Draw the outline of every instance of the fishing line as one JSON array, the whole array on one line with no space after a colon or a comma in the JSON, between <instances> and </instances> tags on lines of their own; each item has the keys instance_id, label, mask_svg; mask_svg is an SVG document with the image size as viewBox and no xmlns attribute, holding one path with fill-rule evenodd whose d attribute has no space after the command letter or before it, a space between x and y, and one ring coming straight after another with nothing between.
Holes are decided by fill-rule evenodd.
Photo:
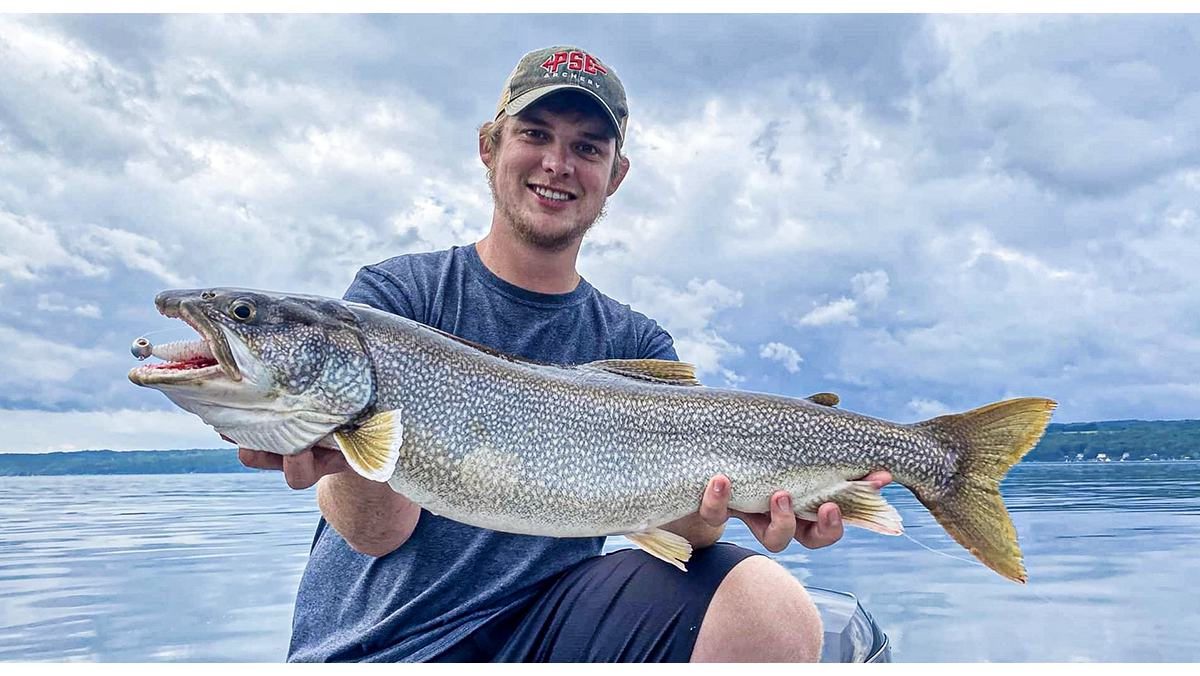
<instances>
[{"instance_id":1,"label":"fishing line","mask_svg":"<svg viewBox=\"0 0 1200 676\"><path fill-rule=\"evenodd\" d=\"M908 539L925 549L932 552L949 558L979 566L986 567L985 565L976 560L971 560L960 557L938 550L932 548L911 537L906 531L902 531L901 534Z\"/></svg>"},{"instance_id":2,"label":"fishing line","mask_svg":"<svg viewBox=\"0 0 1200 676\"><path fill-rule=\"evenodd\" d=\"M165 332L185 330L185 327L174 326L168 328L144 333L133 341L130 350L132 355L139 360L144 360L151 356L155 356L165 360L173 360L169 355L174 352L162 352L163 348L170 348L180 343L170 343L165 346L155 346L148 340L147 336Z\"/></svg>"},{"instance_id":3,"label":"fishing line","mask_svg":"<svg viewBox=\"0 0 1200 676\"><path fill-rule=\"evenodd\" d=\"M949 558L987 568L987 566L977 560L967 559L949 554L932 548L913 538L905 531L901 531L901 535L925 549L932 552ZM1046 604L1054 605L1054 602L1039 592L1030 588L1027 585L1026 590L1031 592L1042 600Z\"/></svg>"},{"instance_id":4,"label":"fishing line","mask_svg":"<svg viewBox=\"0 0 1200 676\"><path fill-rule=\"evenodd\" d=\"M139 338L144 338L150 335L153 335L159 333L175 331L185 331L189 329L187 327L175 326L176 327L171 327L140 334Z\"/></svg>"}]
</instances>

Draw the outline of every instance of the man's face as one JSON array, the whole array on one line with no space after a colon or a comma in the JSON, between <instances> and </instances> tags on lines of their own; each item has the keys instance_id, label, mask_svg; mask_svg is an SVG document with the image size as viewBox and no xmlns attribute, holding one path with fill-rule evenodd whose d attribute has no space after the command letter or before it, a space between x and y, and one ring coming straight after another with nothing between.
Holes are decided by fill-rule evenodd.
<instances>
[{"instance_id":1,"label":"man's face","mask_svg":"<svg viewBox=\"0 0 1200 676\"><path fill-rule=\"evenodd\" d=\"M610 181L613 163L616 159L616 143L605 120L583 112L569 111L559 112L533 106L507 122L500 141L494 152L488 153L481 145L481 156L488 167L497 218L521 239L544 249L560 251L579 240L600 217L607 197L616 190L624 175L625 162L615 178Z\"/></svg>"}]
</instances>

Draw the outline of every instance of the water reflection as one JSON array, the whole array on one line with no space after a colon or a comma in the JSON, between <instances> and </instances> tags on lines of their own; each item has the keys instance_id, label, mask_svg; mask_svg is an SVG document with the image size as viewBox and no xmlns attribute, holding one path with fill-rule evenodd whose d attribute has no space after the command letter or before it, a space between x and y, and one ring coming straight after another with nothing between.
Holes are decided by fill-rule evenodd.
<instances>
[{"instance_id":1,"label":"water reflection","mask_svg":"<svg viewBox=\"0 0 1200 676\"><path fill-rule=\"evenodd\" d=\"M909 540L850 529L839 545L812 552L796 546L775 557L807 584L854 592L891 637L897 661L1200 661L1200 592L1200 462L1089 464L1019 465L1001 488L1020 535L1030 582L1025 587L1008 582L974 561L902 486L884 491L903 516L908 534L932 552ZM312 491L291 492L274 474L0 478L0 661L280 661L286 653L292 605L318 511ZM735 523L727 531L730 540L758 549L745 527ZM612 538L608 549L629 545L624 539Z\"/></svg>"},{"instance_id":2,"label":"water reflection","mask_svg":"<svg viewBox=\"0 0 1200 676\"><path fill-rule=\"evenodd\" d=\"M1193 611L1200 599L1196 584L1200 577L1200 462L1169 463L1035 464L1018 466L1002 486L1025 556L1030 584L1022 586L1004 580L970 558L903 487L890 487L884 491L903 516L908 535L939 553L931 552L906 539L884 537L852 528L837 546L812 552L808 583L855 592L893 640L897 661L1200 661L1200 615ZM743 545L754 545L747 533Z\"/></svg>"},{"instance_id":3,"label":"water reflection","mask_svg":"<svg viewBox=\"0 0 1200 676\"><path fill-rule=\"evenodd\" d=\"M0 480L0 519L5 525L0 558L0 657L5 660L200 661L279 661L285 655L294 595L316 518L315 498L309 492L293 492L260 475L166 475L122 477L25 477Z\"/></svg>"}]
</instances>

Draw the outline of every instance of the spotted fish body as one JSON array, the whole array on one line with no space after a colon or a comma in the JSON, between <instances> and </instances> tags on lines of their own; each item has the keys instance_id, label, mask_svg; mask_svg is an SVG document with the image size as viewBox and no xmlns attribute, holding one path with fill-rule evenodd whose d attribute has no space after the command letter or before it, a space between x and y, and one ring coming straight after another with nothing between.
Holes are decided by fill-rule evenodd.
<instances>
[{"instance_id":1,"label":"spotted fish body","mask_svg":"<svg viewBox=\"0 0 1200 676\"><path fill-rule=\"evenodd\" d=\"M635 532L694 513L707 480L719 472L731 478L731 508L754 512L768 511L769 495L782 488L797 496L817 495L828 484L857 477L884 466L883 446L893 449L893 457L913 456L915 468L923 451L921 436L910 429L784 397L673 384L625 376L598 366L561 367L509 360L477 350L414 323L389 319L366 331L379 372L397 376L380 378L376 410L404 410L404 442L391 486L435 513L490 528L561 537L596 536ZM872 425L872 432L854 432L859 421ZM804 453L804 448L823 448L823 453ZM929 442L924 452L936 451Z\"/></svg>"},{"instance_id":2,"label":"spotted fish body","mask_svg":"<svg viewBox=\"0 0 1200 676\"><path fill-rule=\"evenodd\" d=\"M1018 399L911 425L895 424L803 399L699 386L687 365L655 360L612 360L572 366L540 364L502 355L409 320L360 305L325 299L217 289L160 293L159 309L188 321L202 333L214 369L241 374L263 403L244 425L226 409L249 410L227 393L201 406L193 389L154 382L154 367L131 371L133 382L157 388L243 446L290 455L316 443L341 447L356 470L389 486L427 510L467 524L509 532L559 537L626 534L656 555L682 566L688 552L665 552L661 525L695 512L709 478L722 473L731 481L730 507L747 512L769 512L769 497L778 490L790 492L797 515L812 517L822 502L837 502L847 523L890 534L901 532L900 518L872 485L855 479L882 468L915 493L955 538L1003 576L1025 581L1016 535L998 494L999 479L1040 437L1055 403L1044 399ZM240 301L254 307L252 319L242 319L232 308Z\"/></svg>"}]
</instances>

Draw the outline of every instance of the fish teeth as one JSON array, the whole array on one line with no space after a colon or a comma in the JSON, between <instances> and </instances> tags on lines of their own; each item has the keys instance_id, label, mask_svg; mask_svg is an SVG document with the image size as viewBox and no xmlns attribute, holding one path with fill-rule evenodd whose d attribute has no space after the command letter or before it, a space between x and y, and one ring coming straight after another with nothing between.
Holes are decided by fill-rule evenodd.
<instances>
[{"instance_id":1,"label":"fish teeth","mask_svg":"<svg viewBox=\"0 0 1200 676\"><path fill-rule=\"evenodd\" d=\"M154 346L151 353L154 356L169 362L181 362L197 358L216 359L207 341L198 340L196 341L178 341Z\"/></svg>"}]
</instances>

